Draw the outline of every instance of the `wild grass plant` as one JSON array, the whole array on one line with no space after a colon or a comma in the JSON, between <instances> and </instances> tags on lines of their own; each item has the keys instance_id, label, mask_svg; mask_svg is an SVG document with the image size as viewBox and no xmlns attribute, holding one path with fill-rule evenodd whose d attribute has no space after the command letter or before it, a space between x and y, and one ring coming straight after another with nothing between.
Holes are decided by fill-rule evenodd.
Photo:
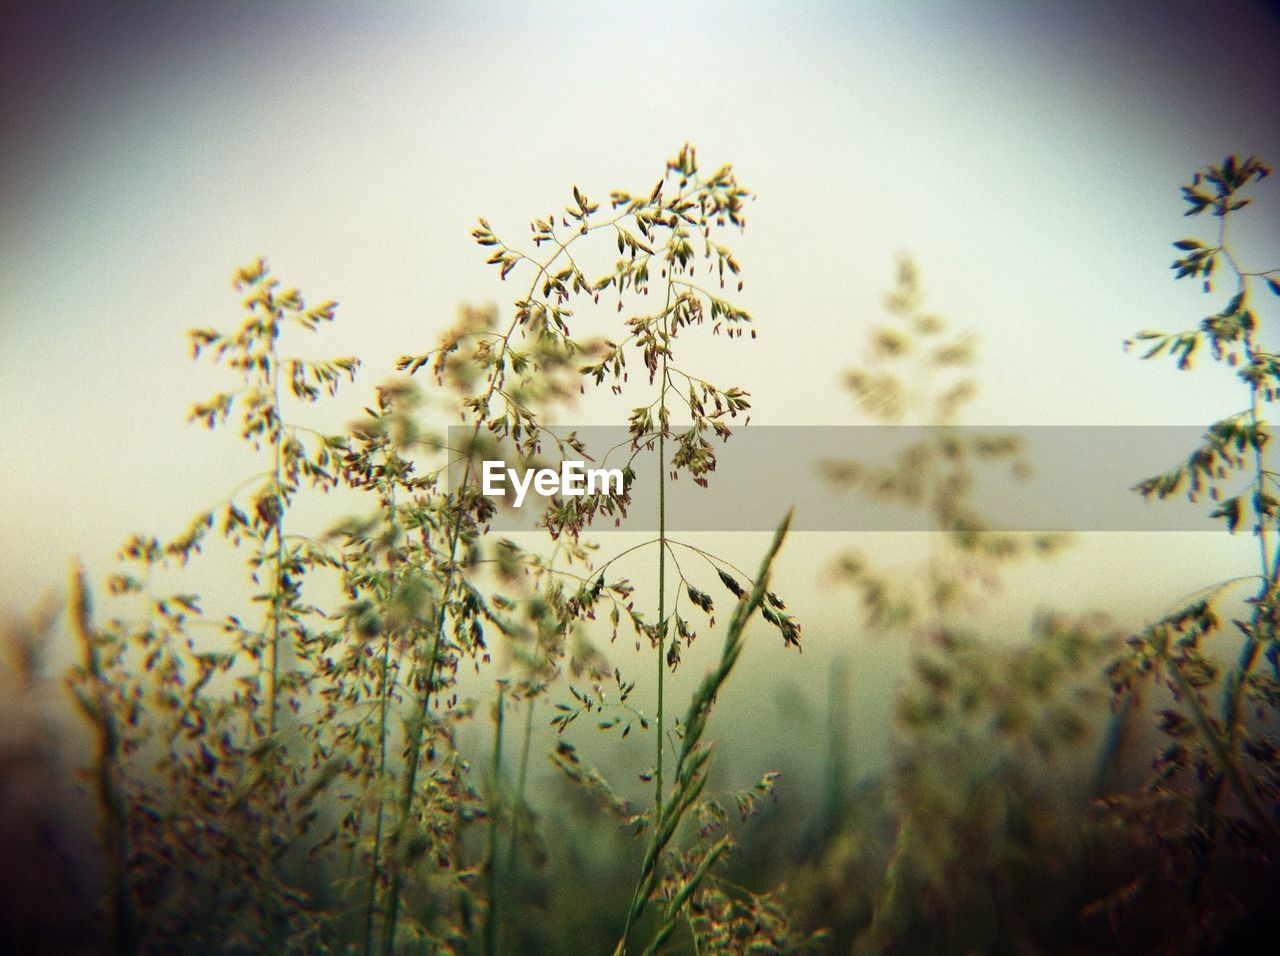
<instances>
[{"instance_id":1,"label":"wild grass plant","mask_svg":"<svg viewBox=\"0 0 1280 956\"><path fill-rule=\"evenodd\" d=\"M1159 888L1176 885L1186 902L1186 920L1175 925L1190 946L1215 947L1257 937L1258 880L1271 878L1280 837L1280 778L1277 774L1276 742L1280 668L1275 629L1280 552L1276 541L1279 506L1267 413L1278 394L1280 367L1265 321L1267 297L1280 294L1280 268L1249 269L1230 232L1236 216L1252 202L1251 190L1271 173L1261 160L1230 155L1220 164L1201 168L1181 190L1188 218L1208 215L1215 221L1208 237L1176 240L1175 279L1198 282L1207 296L1226 290L1226 301L1191 330L1175 333L1142 331L1126 344L1142 347L1144 359L1171 357L1184 372L1207 352L1212 361L1234 371L1240 382L1241 407L1211 424L1186 461L1136 486L1145 498L1160 500L1184 494L1193 502L1210 501L1212 518L1221 520L1230 533L1249 530L1257 543L1255 572L1209 585L1134 637L1109 672L1117 696L1127 707L1152 706L1165 741L1145 788L1107 800L1108 810L1154 853L1149 863L1113 902L1115 911L1139 907ZM1243 606L1232 600L1245 589Z\"/></svg>"},{"instance_id":2,"label":"wild grass plant","mask_svg":"<svg viewBox=\"0 0 1280 956\"><path fill-rule=\"evenodd\" d=\"M727 815L705 792L711 749L702 736L714 702L738 660L748 620L757 613L797 647L801 629L766 583L785 521L756 577L739 582L727 562L666 534L665 488L682 474L704 486L715 467L714 445L750 407L743 389L718 387L676 363L675 341L698 325L731 339L741 337L751 317L723 296L741 268L718 234L742 225L746 194L727 165L707 175L686 146L646 194L612 193L607 212L576 188L565 211L534 222L528 251L503 241L483 219L473 234L503 278L521 286L510 313L467 307L436 349L407 357L358 422L327 435L292 422L290 405L315 402L355 376L358 360L302 361L284 352L288 336L335 319L334 303L308 307L300 292L280 286L262 259L235 274L246 317L236 331L195 330L192 349L233 371L237 387L196 405L191 417L212 429L234 424L265 465L171 541L135 535L107 590L140 606L140 617L96 621L84 575L74 578L73 618L85 658L71 684L97 738L93 775L107 869L109 939L119 952L495 952L507 950L520 910L513 878L538 836L526 789L537 700L560 698L542 713L561 733L552 761L588 788L613 793L568 740L576 718L591 713L604 730L653 732L652 806L611 802L646 843L636 887L619 905L617 952L655 952L676 932L714 935L739 906L713 876L732 843ZM624 392L633 355L643 363L652 396L630 415L630 456L655 450L659 525L652 547L659 581L651 604L582 538L596 518L626 513L631 491L551 500L541 520L545 544L528 548L488 531L496 504L480 491L479 460L498 455L529 464L550 454L583 454L575 435L558 436L545 421L590 385ZM255 612L207 620L197 593L156 590L208 546L216 533L244 554ZM708 574L730 593L730 619L722 652L681 721L670 714L664 678L715 619L715 599L698 585ZM603 614L653 653L657 698L643 711L630 699L635 687L592 646L590 622ZM340 487L370 501L365 514L316 534L292 520L299 496ZM493 748L483 762L459 742L483 706L460 695L458 676L464 666L492 675ZM590 312L626 315L614 337L575 338L569 330ZM578 264L598 242L616 247L620 259L591 277ZM508 721L521 716L516 785L509 785ZM322 607L327 575L343 596ZM746 802L772 790L767 773ZM683 843L695 814L701 822L696 840ZM690 919L708 893L717 903Z\"/></svg>"}]
</instances>

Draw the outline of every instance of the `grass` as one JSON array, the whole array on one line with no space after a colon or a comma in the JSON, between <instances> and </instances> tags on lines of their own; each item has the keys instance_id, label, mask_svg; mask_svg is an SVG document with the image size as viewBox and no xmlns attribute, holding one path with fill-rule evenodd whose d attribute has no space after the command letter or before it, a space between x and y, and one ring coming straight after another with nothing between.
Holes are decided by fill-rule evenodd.
<instances>
[{"instance_id":1,"label":"grass","mask_svg":"<svg viewBox=\"0 0 1280 956\"><path fill-rule=\"evenodd\" d=\"M230 388L194 406L193 420L234 434L257 452L263 466L174 537L132 536L105 587L114 614L97 613L85 573L73 573L68 621L82 653L68 680L93 738L87 784L97 819L101 900L89 924L74 892L46 894L48 914L7 937L122 953L645 953L1238 951L1275 936L1265 890L1273 878L1278 819L1275 496L1266 419L1280 365L1267 347L1261 295L1280 291L1276 272L1243 269L1227 226L1266 167L1234 157L1200 172L1183 191L1192 213L1217 217L1215 238L1178 240L1175 275L1211 286L1215 275L1233 286L1223 306L1187 333L1140 333L1150 358L1170 354L1185 368L1204 351L1240 377L1246 408L1214 423L1185 463L1138 486L1146 496L1208 495L1215 517L1258 538L1256 586L1233 621L1224 584L1132 634L1096 615L1042 615L1016 645L977 630L971 613L1011 561L1052 556L1063 540L989 532L969 501L985 461L1017 459L1015 443L968 447L953 430L972 391L973 343L927 310L918 269L905 259L865 362L845 376L858 407L884 421L928 422L936 429L898 463L828 462L833 484L923 509L936 529L923 567L894 567L874 555L845 553L835 571L862 612L852 628L909 639L915 656L896 697L890 764L881 773L855 778L848 695L860 687L857 661L828 684L827 767L811 794L767 769L715 769L709 721L762 630L799 649L801 624L770 584L791 520L785 518L750 578L736 568L751 557L714 555L669 532L668 483L690 479L712 495L717 448L750 416L752 396L685 365L695 334L750 348L755 321L738 303L743 267L728 246L752 199L729 165L707 172L686 145L651 186L595 203L577 186L562 214L532 222L530 246L510 244L481 219L472 236L516 297L507 310L467 307L434 349L405 357L356 422L323 434L299 423L298 409L352 386L359 361L293 359L295 342L338 318L333 302L312 306L258 260L233 276L243 312L238 328L192 332L194 354L228 370ZM496 535L475 463L496 456L520 465L586 450L547 424L595 387L629 400L625 492L550 501L533 544ZM657 537L612 556L599 550L596 531L632 505L633 466L649 451L656 459ZM243 559L244 594L200 596L186 584L215 545ZM363 511L330 528L307 529L298 502L339 489ZM12 631L19 684L7 707L34 693L36 640L49 621ZM690 665L708 669L681 707L671 674ZM532 778L545 749L562 788L551 793ZM761 722L780 746L797 746L795 724ZM622 571L650 567L655 587L639 589ZM57 933L57 923L93 926L79 941ZM57 825L39 819L23 829L58 839ZM717 651L695 642L699 632L723 632ZM634 664L654 676L646 687L624 673ZM608 658L592 643L622 638ZM574 336L590 315L599 334ZM56 760L51 737L36 763ZM205 603L238 607L215 617Z\"/></svg>"}]
</instances>

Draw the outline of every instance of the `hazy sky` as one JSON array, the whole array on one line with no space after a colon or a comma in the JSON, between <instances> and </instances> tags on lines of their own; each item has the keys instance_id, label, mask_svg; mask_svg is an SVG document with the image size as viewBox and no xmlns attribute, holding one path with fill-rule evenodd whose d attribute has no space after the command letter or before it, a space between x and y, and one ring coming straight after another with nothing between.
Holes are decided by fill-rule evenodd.
<instances>
[{"instance_id":1,"label":"hazy sky","mask_svg":"<svg viewBox=\"0 0 1280 956\"><path fill-rule=\"evenodd\" d=\"M1183 376L1121 352L1123 337L1142 327L1186 328L1218 304L1170 281L1170 241L1185 234L1177 188L1198 167L1234 151L1280 162L1280 24L1265 4L1154 3L566 4L27 4L0 17L0 594L15 609L61 578L74 552L102 571L122 538L133 530L172 534L245 471L229 440L183 424L189 406L227 381L188 362L184 330L238 322L238 300L227 284L232 268L264 253L284 281L341 303L339 323L316 351L364 358L363 380L330 413L334 426L352 417L401 353L427 350L463 301L511 301L467 233L480 214L515 239L579 184L591 195L650 186L681 142L694 141L707 165L730 161L756 195L739 248L762 338L698 352L696 361L755 394L756 422L834 425L852 418L839 373L857 358L902 250L917 257L933 307L982 337L980 423L1202 423L1236 410L1238 392L1226 371ZM1240 239L1251 264L1280 260L1279 196L1271 181ZM1165 601L1206 578L1200 542L1163 544ZM1065 566L1110 600L1120 586L1087 551ZM607 413L587 405L581 418L602 423Z\"/></svg>"}]
</instances>

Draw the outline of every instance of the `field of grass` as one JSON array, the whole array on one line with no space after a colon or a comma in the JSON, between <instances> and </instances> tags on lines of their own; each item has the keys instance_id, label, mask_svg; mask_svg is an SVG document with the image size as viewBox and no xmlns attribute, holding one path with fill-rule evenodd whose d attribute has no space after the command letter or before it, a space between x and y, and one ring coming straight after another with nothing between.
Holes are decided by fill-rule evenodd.
<instances>
[{"instance_id":1,"label":"field of grass","mask_svg":"<svg viewBox=\"0 0 1280 956\"><path fill-rule=\"evenodd\" d=\"M883 423L931 425L895 462L828 462L831 488L923 513L932 527L923 558L908 565L847 547L824 573L823 588L856 610L846 628L907 646L883 767L856 769L858 664L833 657L829 686L808 689L819 718L756 719L749 731L783 753L815 734L820 762L791 787L772 766L715 770L721 712L741 685L747 643L773 642L787 656L836 637L826 616L774 589L778 555L806 545L779 499L768 546L714 554L667 528L667 486L688 481L715 495L717 451L748 423L752 396L687 363L687 342L706 338L755 349L755 320L735 302L745 271L731 248L753 199L729 165L705 166L687 145L641 190L591 198L573 186L562 212L533 222L528 243L510 242L481 218L472 235L513 305L465 310L435 348L371 373L357 358L295 358L342 313L283 284L260 259L234 272L241 322L190 332L194 360L220 367L228 387L192 408L193 423L238 434L261 466L174 534L129 537L108 580L73 572L68 598L10 626L3 706L4 935L16 953L919 953L1254 952L1273 939L1280 831L1277 493L1265 411L1280 387L1280 366L1263 333L1280 272L1246 269L1227 229L1255 193L1266 200L1266 165L1234 156L1199 171L1182 189L1189 213L1212 228L1175 242L1175 278L1202 284L1209 309L1186 333L1138 332L1131 343L1148 359L1222 365L1238 377L1241 406L1212 422L1186 460L1134 489L1152 500L1190 494L1232 533L1257 538L1257 564L1198 591L1134 634L1099 613L1040 614L1012 641L982 614L999 580L1021 562L1051 562L1071 541L1056 533L1007 533L970 503L985 467L1019 463L1017 440L973 439L957 427L974 392L972 339L929 310L918 268L904 258L865 353L844 378L859 412ZM625 489L548 500L535 533L499 534L478 463L498 458L522 467L583 454L577 438L547 424L592 389L626 402ZM76 726L50 721L46 647L72 636L80 658L62 680L80 709ZM360 419L332 432L311 426L310 407L381 374ZM656 496L657 528L613 553L609 526L645 493ZM243 587L201 586L202 569L219 554L242 568ZM349 514L315 531L315 514Z\"/></svg>"}]
</instances>

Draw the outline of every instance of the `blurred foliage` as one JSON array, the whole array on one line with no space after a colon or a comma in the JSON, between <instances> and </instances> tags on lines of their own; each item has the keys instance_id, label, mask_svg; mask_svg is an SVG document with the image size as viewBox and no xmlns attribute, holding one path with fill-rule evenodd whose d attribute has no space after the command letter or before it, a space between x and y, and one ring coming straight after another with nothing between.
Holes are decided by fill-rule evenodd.
<instances>
[{"instance_id":1,"label":"blurred foliage","mask_svg":"<svg viewBox=\"0 0 1280 956\"><path fill-rule=\"evenodd\" d=\"M823 475L836 491L855 491L873 499L923 512L932 530L926 574L880 565L857 550L844 553L833 570L838 581L856 591L867 624L874 629L915 628L958 610L980 607L983 596L998 585L1000 566L1034 555L1050 555L1065 544L1060 534L1015 534L992 531L970 503L983 469L1003 463L1015 479L1027 474L1020 438L1007 434L972 434L955 429L965 405L976 396L976 384L969 370L977 356L973 334L951 334L945 319L927 310L916 263L904 256L899 262L896 285L885 301L891 321L871 329L866 360L845 374L845 383L859 410L881 425L915 425L921 436L899 451L891 463L831 459L822 464Z\"/></svg>"},{"instance_id":2,"label":"blurred foliage","mask_svg":"<svg viewBox=\"0 0 1280 956\"><path fill-rule=\"evenodd\" d=\"M66 821L67 782L62 778L71 759L67 738L71 736L58 719L61 709L47 659L55 640L60 604L52 595L41 603L29 619L8 619L0 623L0 858L7 862L0 872L0 939L13 952L95 953L102 942L94 924L84 916L94 909L95 886L86 879L84 832L78 832Z\"/></svg>"}]
</instances>

